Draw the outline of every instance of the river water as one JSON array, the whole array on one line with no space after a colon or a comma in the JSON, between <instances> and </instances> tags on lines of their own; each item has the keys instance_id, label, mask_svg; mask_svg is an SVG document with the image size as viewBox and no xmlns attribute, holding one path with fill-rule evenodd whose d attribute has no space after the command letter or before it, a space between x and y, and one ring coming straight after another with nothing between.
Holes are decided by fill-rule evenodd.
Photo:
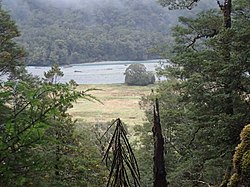
<instances>
[{"instance_id":1,"label":"river water","mask_svg":"<svg viewBox=\"0 0 250 187\"><path fill-rule=\"evenodd\" d=\"M59 82L66 83L64 82L68 82L72 79L74 80L79 84L107 84L120 83L124 83L125 77L124 73L127 67L131 64L140 63L145 65L147 69L147 71L151 71L155 72L155 68L160 65L159 64L160 60L150 60L146 61L110 61L90 63L78 64L76 64L68 66L62 66L61 68L62 72L63 70L64 76L59 79ZM51 67L29 66L26 68L28 72L41 78L43 77L44 73L45 72L51 69L49 68Z\"/></svg>"}]
</instances>

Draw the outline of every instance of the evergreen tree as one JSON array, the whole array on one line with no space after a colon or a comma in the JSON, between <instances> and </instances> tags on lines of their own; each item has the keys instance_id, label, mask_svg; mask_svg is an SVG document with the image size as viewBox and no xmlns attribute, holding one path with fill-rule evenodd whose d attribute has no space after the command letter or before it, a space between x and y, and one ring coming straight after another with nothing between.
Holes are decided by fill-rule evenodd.
<instances>
[{"instance_id":1,"label":"evergreen tree","mask_svg":"<svg viewBox=\"0 0 250 187\"><path fill-rule=\"evenodd\" d=\"M14 40L15 38L20 36L20 34L14 21L13 21L8 13L2 9L1 2L0 3L0 21L1 25L0 34L0 75L7 74L16 77L18 77L18 70L23 64L23 57L25 56L25 52Z\"/></svg>"},{"instance_id":2,"label":"evergreen tree","mask_svg":"<svg viewBox=\"0 0 250 187\"><path fill-rule=\"evenodd\" d=\"M124 74L125 76L125 83L129 85L138 85L145 86L150 84L154 84L155 80L155 75L151 72L146 71L146 69L145 65L141 64L132 64L127 67Z\"/></svg>"},{"instance_id":3,"label":"evergreen tree","mask_svg":"<svg viewBox=\"0 0 250 187\"><path fill-rule=\"evenodd\" d=\"M167 168L172 172L167 172L171 177L170 186L213 185L219 184L224 172L227 168L228 172L225 176L225 180L222 186L227 184L231 171L230 167L232 154L236 145L239 143L239 135L243 127L250 122L249 87L249 40L241 40L249 37L249 2L241 0L233 3L234 7L231 7L231 1L226 1L222 4L219 4L222 12L212 10L198 14L196 18L180 18L180 24L173 29L176 40L176 44L173 51L173 57L171 60L171 65L161 72L169 79L169 83L161 85L158 91L160 95L161 106L163 112L162 118L163 129L165 124L168 145L168 156L172 158L174 155L174 168ZM171 2L176 3L177 1L166 1L167 5L171 5ZM173 95L177 98L169 101L171 95ZM182 2L195 3L197 1L184 1ZM234 15L231 19L231 9Z\"/></svg>"},{"instance_id":4,"label":"evergreen tree","mask_svg":"<svg viewBox=\"0 0 250 187\"><path fill-rule=\"evenodd\" d=\"M98 186L105 181L105 172L103 172L102 165L98 166L98 152L95 148L90 133L85 130L80 132L76 132L75 121L73 121L67 111L72 106L72 102L81 97L90 99L94 98L86 92L79 92L75 90L75 85L73 81L69 84L61 84L57 83L57 77L63 75L59 67L55 65L52 70L46 73L47 82L39 80L29 75L23 71L22 60L23 51L12 39L19 35L13 20L12 22L8 13L0 9L0 43L1 41L0 50L1 74L9 74L9 79L0 83L0 169L0 186L12 187L15 186L89 186ZM99 180L94 179L96 175L99 176Z\"/></svg>"}]
</instances>

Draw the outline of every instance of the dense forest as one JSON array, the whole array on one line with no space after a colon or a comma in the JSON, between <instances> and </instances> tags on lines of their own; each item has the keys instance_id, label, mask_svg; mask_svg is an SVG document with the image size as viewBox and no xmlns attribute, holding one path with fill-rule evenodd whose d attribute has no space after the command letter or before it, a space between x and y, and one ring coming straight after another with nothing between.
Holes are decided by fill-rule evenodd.
<instances>
[{"instance_id":1,"label":"dense forest","mask_svg":"<svg viewBox=\"0 0 250 187\"><path fill-rule=\"evenodd\" d=\"M58 63L62 65L69 64L99 61L130 60L143 60L159 58L159 54L155 53L151 50L170 42L169 36L170 28L177 21L178 13L173 13L163 8L153 0L147 0L141 1L137 0L129 1L84 1L72 1L71 3L52 1L26 0L6 0L2 1L11 12L11 14L16 21L23 35L18 40L26 49L29 54L25 64L32 65L50 65L54 63Z\"/></svg>"},{"instance_id":2,"label":"dense forest","mask_svg":"<svg viewBox=\"0 0 250 187\"><path fill-rule=\"evenodd\" d=\"M0 2L0 183L0 187L31 186L37 187L63 186L124 187L128 186L141 187L249 187L250 182L250 5L249 0L225 0L216 2L217 6L213 9L209 9L188 17L179 16L179 24L172 28L172 44L164 48L161 52L162 58L170 59L168 65L162 64L157 71L158 75L167 78L158 84L151 94L142 98L140 104L141 108L145 110L147 121L133 128L135 136L133 142L128 138L127 129L129 124L125 124L118 118L103 124L87 124L82 121L75 121L68 112L76 100L102 102L90 93L93 89L79 91L74 80L64 84L57 81L63 74L59 66L60 56L57 56L51 69L45 73L43 80L28 74L25 69L25 61L28 56L31 61L34 54L25 52L27 44L22 47L19 42L29 35L20 40L21 34L15 20ZM192 11L201 2L196 0L158 0L159 4L166 8ZM33 1L27 0L25 2L32 5L37 14L24 16L28 11L15 18L19 21L24 20L35 19L39 14L42 0ZM43 11L51 10L55 14L59 8L43 4ZM61 8L70 8L66 1L62 1ZM32 26L29 36L35 35L39 30L35 31ZM57 50L63 50L63 43L59 43ZM41 21L37 26L42 25L45 19L36 19ZM98 7L100 1L96 0L94 6ZM125 1L132 5L138 1ZM78 48L77 42L71 46ZM70 26L72 21L64 23ZM45 46L43 42L37 46ZM85 41L92 41L92 37ZM58 30L54 29L48 33ZM56 43L52 42L51 47ZM113 4L117 6L122 4Z\"/></svg>"},{"instance_id":3,"label":"dense forest","mask_svg":"<svg viewBox=\"0 0 250 187\"><path fill-rule=\"evenodd\" d=\"M95 6L83 8L67 7L58 7L50 4L32 0L33 1L12 1L12 4L7 4L13 11L13 16L17 21L23 34L19 40L27 49L29 56L27 63L31 65L50 65L54 63L65 64L79 63L110 60L138 60L151 59L156 57L149 50L155 46L161 44L167 40L166 34L170 23L169 15L155 3L150 6L147 3L138 1L127 2L125 1L121 4L101 2Z\"/></svg>"},{"instance_id":4,"label":"dense forest","mask_svg":"<svg viewBox=\"0 0 250 187\"><path fill-rule=\"evenodd\" d=\"M143 102L146 110L150 105L149 98L156 98L160 101L161 120L165 143L165 153L167 178L171 186L179 187L184 186L210 186L231 187L250 186L250 157L249 137L250 107L250 0L225 0L218 1L217 8L200 12L194 17L179 17L179 24L173 28L174 45L166 50L165 57L171 59L171 65L164 66L158 71L159 75L169 78L160 84L156 94L146 98ZM197 1L187 0L159 0L164 7L183 9L192 9ZM147 153L150 148L148 143L149 137L145 136L145 144L144 155L150 157ZM153 115L150 108L148 108L148 115L151 120ZM143 131L145 135L152 130Z\"/></svg>"}]
</instances>

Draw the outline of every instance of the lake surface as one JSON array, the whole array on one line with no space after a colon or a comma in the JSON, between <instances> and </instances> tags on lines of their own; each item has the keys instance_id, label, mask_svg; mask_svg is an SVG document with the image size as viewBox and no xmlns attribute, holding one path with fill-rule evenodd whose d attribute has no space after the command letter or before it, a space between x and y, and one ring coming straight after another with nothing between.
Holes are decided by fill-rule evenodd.
<instances>
[{"instance_id":1,"label":"lake surface","mask_svg":"<svg viewBox=\"0 0 250 187\"><path fill-rule=\"evenodd\" d=\"M124 83L125 77L124 73L127 67L131 64L133 64L140 63L145 65L147 69L147 71L151 71L155 72L155 68L160 65L159 64L160 60L150 60L146 61L114 61L98 62L92 63L76 64L68 66L62 66L61 68L62 72L63 70L64 76L59 79L59 82L66 83L64 82L68 82L72 79L74 80L79 84L107 84L120 83ZM49 67L29 66L26 68L28 72L34 75L38 76L42 78L45 72L51 69Z\"/></svg>"}]
</instances>

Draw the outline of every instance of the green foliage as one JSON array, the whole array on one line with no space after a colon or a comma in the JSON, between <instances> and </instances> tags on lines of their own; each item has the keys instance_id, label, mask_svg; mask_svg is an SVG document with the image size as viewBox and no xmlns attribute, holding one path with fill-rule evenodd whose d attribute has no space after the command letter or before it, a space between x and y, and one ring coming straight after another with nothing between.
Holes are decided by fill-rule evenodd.
<instances>
[{"instance_id":1,"label":"green foliage","mask_svg":"<svg viewBox=\"0 0 250 187\"><path fill-rule=\"evenodd\" d=\"M41 3L37 0L31 1L20 2L13 0L8 0L3 3L10 9L13 16L17 22L23 34L18 40L23 45L27 48L29 55L26 60L28 65L51 65L56 63L60 65L109 60L138 60L155 59L159 56L148 51L154 47L165 43L169 29L169 25L173 24L177 17L161 8L156 2L148 2L136 0L128 3L121 1L119 5L112 3L102 2L101 5L84 8L86 3L82 2L81 6L73 8L66 8L53 6L49 3Z\"/></svg>"},{"instance_id":2,"label":"green foliage","mask_svg":"<svg viewBox=\"0 0 250 187\"><path fill-rule=\"evenodd\" d=\"M129 85L133 85L144 86L151 84L154 84L155 80L155 77L153 73L152 72L148 72L146 71L146 67L142 64L133 64L129 65L124 74L125 74L125 83Z\"/></svg>"},{"instance_id":3,"label":"green foliage","mask_svg":"<svg viewBox=\"0 0 250 187\"><path fill-rule=\"evenodd\" d=\"M160 71L159 74L165 76L168 80L159 85L156 96L159 98L160 104L161 119L162 127L165 133L166 146L167 176L170 186L190 186L219 185L224 172L231 163L232 153L239 141L239 135L242 128L250 122L249 112L249 95L250 91L249 86L249 42L243 40L249 37L249 19L248 15L249 1L242 1L238 3L234 1L234 6L239 8L235 9L233 14L238 16L233 17L232 28L223 28L223 15L215 11L202 12L195 17L189 18L180 18L181 24L177 26L173 29L176 43L172 51L171 65ZM148 117L152 119L152 112L148 110ZM150 102L146 98L145 103L146 109ZM240 6L244 3L244 7Z\"/></svg>"},{"instance_id":4,"label":"green foliage","mask_svg":"<svg viewBox=\"0 0 250 187\"><path fill-rule=\"evenodd\" d=\"M0 179L0 186L12 187L19 186L99 186L106 181L106 173L104 169L104 165L100 164L101 157L94 141L93 134L87 129L77 130L75 122L67 112L74 102L79 98L90 100L96 99L87 92L91 90L88 90L80 92L76 91L76 85L73 80L68 84L57 84L57 78L63 75L58 65L54 65L51 70L45 73L46 80L42 81L27 74L23 68L21 59L24 51L11 39L19 35L14 22L10 20L10 16L2 10L0 5L0 30L1 54L9 53L8 58L4 55L0 56L1 67L0 72L1 75L7 73L10 75L8 80L0 83Z\"/></svg>"},{"instance_id":5,"label":"green foliage","mask_svg":"<svg viewBox=\"0 0 250 187\"><path fill-rule=\"evenodd\" d=\"M0 34L0 75L8 73L10 75L16 77L18 76L17 70L19 66L23 65L22 60L25 55L24 51L20 46L16 44L14 40L15 38L20 36L20 34L15 23L7 12L3 10L1 6L0 7L0 21L1 25Z\"/></svg>"},{"instance_id":6,"label":"green foliage","mask_svg":"<svg viewBox=\"0 0 250 187\"><path fill-rule=\"evenodd\" d=\"M50 71L44 73L44 76L47 82L49 82L53 84L57 83L58 80L57 79L61 77L63 77L64 74L63 73L60 69L59 65L57 64L53 64L51 68L51 70L48 70Z\"/></svg>"},{"instance_id":7,"label":"green foliage","mask_svg":"<svg viewBox=\"0 0 250 187\"><path fill-rule=\"evenodd\" d=\"M137 138L132 144L134 148L135 156L136 156L140 172L141 180L141 186L143 187L147 187L152 186L153 182L153 155L154 147L152 135L152 124L150 123L145 123L142 125L138 125L134 127L135 133L135 134Z\"/></svg>"},{"instance_id":8,"label":"green foliage","mask_svg":"<svg viewBox=\"0 0 250 187\"><path fill-rule=\"evenodd\" d=\"M181 9L186 8L191 9L196 5L198 4L196 3L200 1L198 0L158 0L158 1L162 6L167 7L170 9Z\"/></svg>"},{"instance_id":9,"label":"green foliage","mask_svg":"<svg viewBox=\"0 0 250 187\"><path fill-rule=\"evenodd\" d=\"M70 84L56 84L56 80L58 76L63 76L60 69L55 64L49 72L45 73L46 81L44 82L36 79L25 73L19 65L20 56L10 48L19 49L14 41L8 39L12 39L12 35L8 35L14 25L10 25L10 30L3 30L2 38L3 46L1 44L1 49L5 50L5 45L9 50L12 61L7 61L5 57L1 56L0 62L8 62L11 68L7 66L1 68L1 74L10 73L12 80L1 83L0 88L0 109L1 113L0 128L0 175L1 177L0 186L89 186L100 186L105 180L106 174L103 166L99 164L101 157L98 153L91 133L87 129L77 133L75 123L67 112L68 109L72 107L72 102L81 97L91 100L96 99L87 92L89 91L77 92L75 89L76 86L72 80ZM1 10L1 14L9 18L6 13ZM3 22L3 29L7 28L5 22ZM95 177L98 176L98 181Z\"/></svg>"},{"instance_id":10,"label":"green foliage","mask_svg":"<svg viewBox=\"0 0 250 187\"><path fill-rule=\"evenodd\" d=\"M0 167L1 185L6 186L49 186L53 185L58 186L76 186L87 185L98 186L105 181L106 174L103 166L99 164L101 157L97 150L92 135L86 130L78 132L75 127L75 123L67 112L68 109L72 107L72 103L79 97L88 97L88 92L83 92L79 93L69 84L54 84L38 82L33 85L29 82L19 80L6 82L1 86L2 103L8 110L7 115L1 120L0 143L0 157L1 163ZM96 176L99 176L97 181Z\"/></svg>"}]
</instances>

